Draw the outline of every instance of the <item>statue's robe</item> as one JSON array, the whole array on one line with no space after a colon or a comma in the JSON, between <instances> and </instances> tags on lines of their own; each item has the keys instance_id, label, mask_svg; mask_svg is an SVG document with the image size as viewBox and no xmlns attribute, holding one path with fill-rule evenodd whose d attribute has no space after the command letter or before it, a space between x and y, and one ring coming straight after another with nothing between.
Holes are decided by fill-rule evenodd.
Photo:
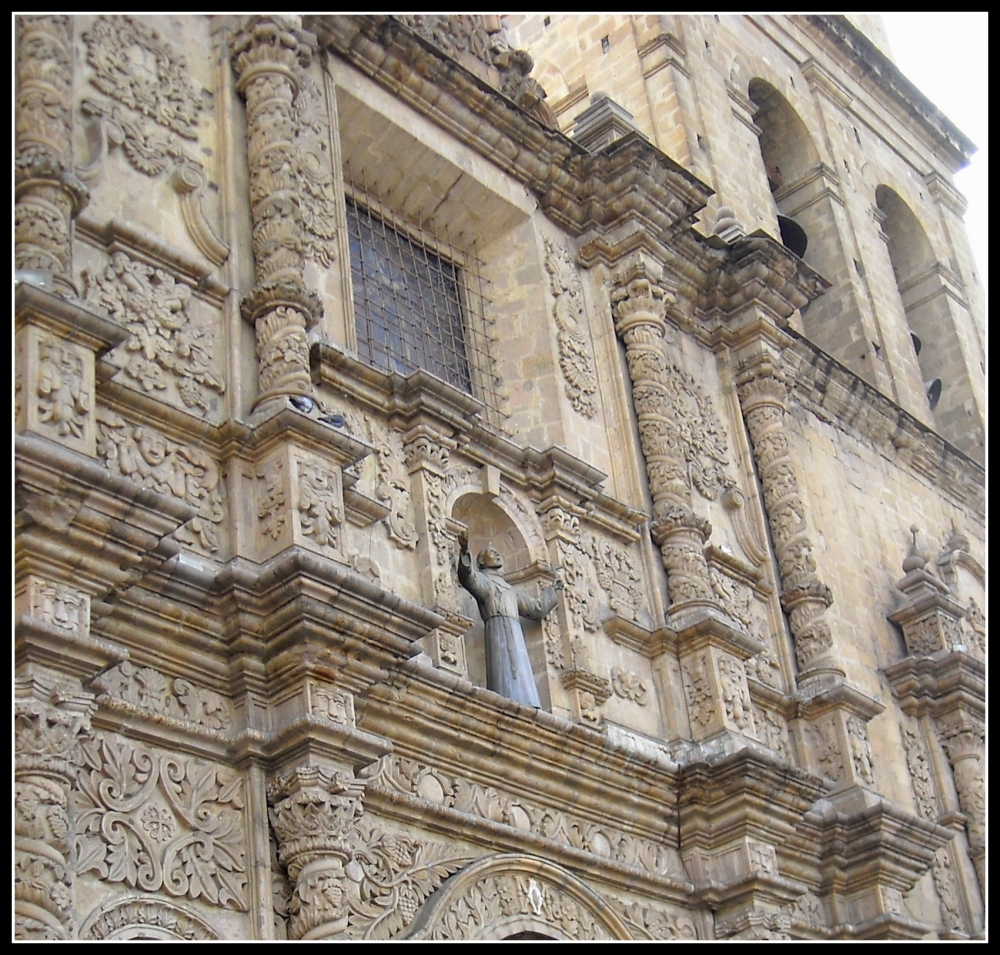
<instances>
[{"instance_id":1,"label":"statue's robe","mask_svg":"<svg viewBox=\"0 0 1000 955\"><path fill-rule=\"evenodd\" d=\"M488 688L510 699L537 707L541 706L528 655L519 615L540 621L555 606L556 596L554 588L548 588L540 598L532 598L516 588L495 572L477 570L473 566L471 553L465 552L460 555L458 574L460 582L476 599L484 622L485 636L485 650Z\"/></svg>"}]
</instances>

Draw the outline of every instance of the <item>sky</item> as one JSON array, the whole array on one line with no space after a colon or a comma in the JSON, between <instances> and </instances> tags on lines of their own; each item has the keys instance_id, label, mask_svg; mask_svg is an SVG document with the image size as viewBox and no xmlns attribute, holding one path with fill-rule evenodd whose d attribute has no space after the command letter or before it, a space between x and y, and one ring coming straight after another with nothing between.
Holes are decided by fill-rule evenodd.
<instances>
[{"instance_id":1,"label":"sky","mask_svg":"<svg viewBox=\"0 0 1000 955\"><path fill-rule=\"evenodd\" d=\"M988 15L984 13L908 13L904 14L881 14L893 58L899 68L978 148L969 167L955 175L955 185L969 202L965 218L978 268L977 272L986 290L988 262L988 73Z\"/></svg>"}]
</instances>

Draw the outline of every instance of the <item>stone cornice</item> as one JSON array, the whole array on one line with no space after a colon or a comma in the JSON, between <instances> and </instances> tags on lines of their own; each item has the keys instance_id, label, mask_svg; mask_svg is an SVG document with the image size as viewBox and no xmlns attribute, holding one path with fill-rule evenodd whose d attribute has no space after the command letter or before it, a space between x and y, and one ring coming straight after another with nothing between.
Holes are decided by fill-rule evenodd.
<instances>
[{"instance_id":1,"label":"stone cornice","mask_svg":"<svg viewBox=\"0 0 1000 955\"><path fill-rule=\"evenodd\" d=\"M909 656L882 671L905 712L917 716L929 713L936 718L960 709L981 720L985 719L985 665L968 654L960 651L919 657Z\"/></svg>"},{"instance_id":2,"label":"stone cornice","mask_svg":"<svg viewBox=\"0 0 1000 955\"><path fill-rule=\"evenodd\" d=\"M571 500L584 510L582 519L629 543L635 541L647 515L605 494L603 488L607 475L557 445L544 450L526 446L482 423L483 403L422 370L408 375L386 374L353 357L331 343L323 342L313 345L313 378L318 386L326 385L358 402L363 408L389 420L394 428L407 433L422 427L434 433L439 441L479 464L496 467L513 486L525 489L538 501L554 495Z\"/></svg>"},{"instance_id":3,"label":"stone cornice","mask_svg":"<svg viewBox=\"0 0 1000 955\"><path fill-rule=\"evenodd\" d=\"M896 103L911 125L916 121L938 150L947 155L953 164L952 172L966 166L976 147L940 110L905 77L898 67L843 15L806 15L801 20L829 39L839 48L847 61L845 68L853 75L866 78L882 91L888 101Z\"/></svg>"},{"instance_id":4,"label":"stone cornice","mask_svg":"<svg viewBox=\"0 0 1000 955\"><path fill-rule=\"evenodd\" d=\"M874 444L880 451L929 480L941 493L981 514L985 506L985 472L981 466L931 430L869 384L792 329L786 329L794 342L783 354L794 397L819 418Z\"/></svg>"},{"instance_id":5,"label":"stone cornice","mask_svg":"<svg viewBox=\"0 0 1000 955\"><path fill-rule=\"evenodd\" d=\"M545 126L477 76L417 36L391 16L314 16L305 18L305 26L316 33L323 48L343 58L516 178L535 194L544 213L572 235L613 236L609 244L616 245L625 235L643 231L656 237L691 219L705 204L713 191L636 133L625 137L598 153L590 153L557 130Z\"/></svg>"},{"instance_id":6,"label":"stone cornice","mask_svg":"<svg viewBox=\"0 0 1000 955\"><path fill-rule=\"evenodd\" d=\"M402 664L388 683L375 686L366 696L358 725L392 740L399 754L409 754L440 769L533 801L542 802L653 838L675 844L675 821L671 808L677 779L665 760L645 757L614 744L598 731L538 709L513 702L444 670L433 669L415 660ZM615 816L606 815L612 805Z\"/></svg>"}]
</instances>

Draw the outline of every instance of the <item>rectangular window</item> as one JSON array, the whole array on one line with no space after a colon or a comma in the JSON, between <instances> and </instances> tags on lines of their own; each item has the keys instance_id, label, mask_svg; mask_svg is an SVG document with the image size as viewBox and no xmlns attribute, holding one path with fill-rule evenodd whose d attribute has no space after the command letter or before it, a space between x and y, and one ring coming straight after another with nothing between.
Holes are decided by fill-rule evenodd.
<instances>
[{"instance_id":1,"label":"rectangular window","mask_svg":"<svg viewBox=\"0 0 1000 955\"><path fill-rule=\"evenodd\" d=\"M349 198L347 206L355 319L359 356L381 370L406 375L422 368L465 392L474 393L467 346L466 304L461 270L419 240L400 231Z\"/></svg>"}]
</instances>

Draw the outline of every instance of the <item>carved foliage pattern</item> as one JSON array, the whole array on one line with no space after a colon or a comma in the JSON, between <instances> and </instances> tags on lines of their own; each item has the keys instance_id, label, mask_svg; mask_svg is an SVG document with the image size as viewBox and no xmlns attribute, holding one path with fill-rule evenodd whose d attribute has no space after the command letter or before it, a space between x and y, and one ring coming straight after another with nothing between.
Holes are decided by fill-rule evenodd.
<instances>
[{"instance_id":1,"label":"carved foliage pattern","mask_svg":"<svg viewBox=\"0 0 1000 955\"><path fill-rule=\"evenodd\" d=\"M88 61L95 69L90 80L95 87L124 105L150 117L163 126L188 139L197 139L199 115L202 109L199 94L187 76L186 63L159 34L130 17L102 17L97 19L83 37L86 44Z\"/></svg>"},{"instance_id":2,"label":"carved foliage pattern","mask_svg":"<svg viewBox=\"0 0 1000 955\"><path fill-rule=\"evenodd\" d=\"M648 703L648 690L643 680L637 674L626 671L619 667L614 667L611 671L611 685L615 694L620 697L636 703L642 707Z\"/></svg>"},{"instance_id":3,"label":"carved foliage pattern","mask_svg":"<svg viewBox=\"0 0 1000 955\"><path fill-rule=\"evenodd\" d=\"M494 923L523 916L539 919L559 927L567 938L609 939L608 931L585 909L564 893L557 892L554 887L528 876L511 873L485 876L460 898L456 899L448 911L442 914L433 934L436 939L456 939L480 937Z\"/></svg>"},{"instance_id":4,"label":"carved foliage pattern","mask_svg":"<svg viewBox=\"0 0 1000 955\"><path fill-rule=\"evenodd\" d=\"M820 771L823 775L836 782L841 780L845 773L845 768L841 751L837 743L834 727L828 724L815 723L809 728L813 743L813 751Z\"/></svg>"},{"instance_id":5,"label":"carved foliage pattern","mask_svg":"<svg viewBox=\"0 0 1000 955\"><path fill-rule=\"evenodd\" d=\"M758 738L767 746L773 750L782 758L786 760L790 759L787 724L779 714L755 704L753 710Z\"/></svg>"},{"instance_id":6,"label":"carved foliage pattern","mask_svg":"<svg viewBox=\"0 0 1000 955\"><path fill-rule=\"evenodd\" d=\"M98 700L114 707L123 703L151 714L192 723L214 732L228 733L234 724L231 704L216 692L194 685L184 678L170 677L151 667L138 667L131 663L126 662L98 676L93 685L105 695Z\"/></svg>"},{"instance_id":7,"label":"carved foliage pattern","mask_svg":"<svg viewBox=\"0 0 1000 955\"><path fill-rule=\"evenodd\" d=\"M91 921L82 937L89 939L149 939L152 932L155 939L163 938L175 940L217 940L217 935L205 922L171 904L155 899L130 899L112 905Z\"/></svg>"},{"instance_id":8,"label":"carved foliage pattern","mask_svg":"<svg viewBox=\"0 0 1000 955\"><path fill-rule=\"evenodd\" d=\"M800 669L805 670L819 661L832 646L832 635L823 614L833 599L828 588L817 579L815 563L805 521L805 512L791 460L783 424L786 394L785 384L772 368L765 365L744 372L738 392L761 480L765 506L773 538L783 590L782 599L795 641L796 656Z\"/></svg>"},{"instance_id":9,"label":"carved foliage pattern","mask_svg":"<svg viewBox=\"0 0 1000 955\"><path fill-rule=\"evenodd\" d=\"M220 475L216 464L203 452L193 447L170 441L149 427L128 425L120 416L100 409L98 413L98 455L109 469L156 491L185 501L198 508L198 515L177 532L178 539L213 553L219 548L217 525L224 519Z\"/></svg>"},{"instance_id":10,"label":"carved foliage pattern","mask_svg":"<svg viewBox=\"0 0 1000 955\"><path fill-rule=\"evenodd\" d=\"M384 758L379 782L393 790L417 796L433 804L447 807L536 835L562 845L584 850L602 858L608 858L642 872L662 875L671 871L671 859L666 848L659 843L637 837L605 824L598 825L556 809L433 769L415 761L394 756Z\"/></svg>"},{"instance_id":11,"label":"carved foliage pattern","mask_svg":"<svg viewBox=\"0 0 1000 955\"><path fill-rule=\"evenodd\" d=\"M23 165L47 165L51 168L67 167L70 159L71 129L70 103L72 90L71 35L70 18L65 16L19 16L16 21L17 39L17 73L18 85L15 114L15 127L18 161Z\"/></svg>"},{"instance_id":12,"label":"carved foliage pattern","mask_svg":"<svg viewBox=\"0 0 1000 955\"><path fill-rule=\"evenodd\" d=\"M73 871L70 863L71 817L68 811L68 792L74 782L80 757L80 736L90 727L85 714L32 699L16 699L14 725L15 781L14 798L15 822L14 861L15 937L19 939L64 939L72 936Z\"/></svg>"},{"instance_id":13,"label":"carved foliage pattern","mask_svg":"<svg viewBox=\"0 0 1000 955\"><path fill-rule=\"evenodd\" d=\"M400 548L411 550L417 546L418 536L411 514L411 497L409 476L406 469L404 450L399 432L382 427L367 415L364 418L365 429L374 446L377 466L377 477L374 490L376 498L388 506L391 513L383 520L391 541Z\"/></svg>"},{"instance_id":14,"label":"carved foliage pattern","mask_svg":"<svg viewBox=\"0 0 1000 955\"><path fill-rule=\"evenodd\" d=\"M949 932L964 932L964 923L960 893L952 862L950 850L947 846L942 848L935 854L932 875L938 895L941 924Z\"/></svg>"},{"instance_id":15,"label":"carved foliage pattern","mask_svg":"<svg viewBox=\"0 0 1000 955\"><path fill-rule=\"evenodd\" d=\"M592 418L598 413L594 397L597 387L593 355L586 332L587 328L582 285L570 253L545 238L545 264L549 277L550 290L554 298L554 317L557 329L557 342L560 367L566 382L566 393L575 411L587 418Z\"/></svg>"},{"instance_id":16,"label":"carved foliage pattern","mask_svg":"<svg viewBox=\"0 0 1000 955\"><path fill-rule=\"evenodd\" d=\"M846 726L851 756L856 776L872 787L875 783L871 750L866 725L860 718L852 717L847 720Z\"/></svg>"},{"instance_id":17,"label":"carved foliage pattern","mask_svg":"<svg viewBox=\"0 0 1000 955\"><path fill-rule=\"evenodd\" d=\"M908 726L903 726L903 743L909 772L918 810L923 817L934 820L937 815L936 797L929 763L922 738L918 730L912 729Z\"/></svg>"},{"instance_id":18,"label":"carved foliage pattern","mask_svg":"<svg viewBox=\"0 0 1000 955\"><path fill-rule=\"evenodd\" d=\"M715 716L711 678L709 674L710 662L706 653L687 659L683 669L683 683L691 722L706 726L711 723Z\"/></svg>"},{"instance_id":19,"label":"carved foliage pattern","mask_svg":"<svg viewBox=\"0 0 1000 955\"><path fill-rule=\"evenodd\" d=\"M278 540L286 525L287 492L285 485L285 466L282 458L274 458L262 466L255 474L256 479L263 482L264 487L258 498L257 516L262 532L273 540Z\"/></svg>"},{"instance_id":20,"label":"carved foliage pattern","mask_svg":"<svg viewBox=\"0 0 1000 955\"><path fill-rule=\"evenodd\" d=\"M339 548L339 526L343 520L343 512L339 472L322 462L311 460L299 460L297 467L298 475L298 516L302 533L321 547Z\"/></svg>"},{"instance_id":21,"label":"carved foliage pattern","mask_svg":"<svg viewBox=\"0 0 1000 955\"><path fill-rule=\"evenodd\" d=\"M615 906L619 915L636 939L667 940L681 939L692 940L696 938L697 934L694 922L689 916L666 912L634 902L626 904L619 903Z\"/></svg>"},{"instance_id":22,"label":"carved foliage pattern","mask_svg":"<svg viewBox=\"0 0 1000 955\"><path fill-rule=\"evenodd\" d=\"M88 302L128 328L131 336L122 347L129 356L124 368L125 374L149 393L167 391L164 371L170 375L185 406L203 414L209 410L208 390L222 394L226 385L214 369L215 334L209 329L194 323L188 311L192 295L191 288L162 269L150 266L119 251L112 254L108 265L98 275L84 269L83 278Z\"/></svg>"},{"instance_id":23,"label":"carved foliage pattern","mask_svg":"<svg viewBox=\"0 0 1000 955\"><path fill-rule=\"evenodd\" d=\"M719 659L718 665L721 695L727 719L742 731L754 734L753 710L742 664L735 658L724 656Z\"/></svg>"},{"instance_id":24,"label":"carved foliage pattern","mask_svg":"<svg viewBox=\"0 0 1000 955\"><path fill-rule=\"evenodd\" d=\"M246 874L244 852L242 777L231 770L172 755L161 754L118 737L98 737L85 742L78 791L74 795L77 813L78 872L95 872L101 879L148 891L160 891L242 911L247 911Z\"/></svg>"},{"instance_id":25,"label":"carved foliage pattern","mask_svg":"<svg viewBox=\"0 0 1000 955\"><path fill-rule=\"evenodd\" d=\"M50 425L62 437L82 438L86 425L86 418L92 409L93 396L87 383L84 359L80 351L71 345L49 337L42 337L38 342L39 354L38 376L35 387L37 399L37 415L40 422Z\"/></svg>"}]
</instances>

